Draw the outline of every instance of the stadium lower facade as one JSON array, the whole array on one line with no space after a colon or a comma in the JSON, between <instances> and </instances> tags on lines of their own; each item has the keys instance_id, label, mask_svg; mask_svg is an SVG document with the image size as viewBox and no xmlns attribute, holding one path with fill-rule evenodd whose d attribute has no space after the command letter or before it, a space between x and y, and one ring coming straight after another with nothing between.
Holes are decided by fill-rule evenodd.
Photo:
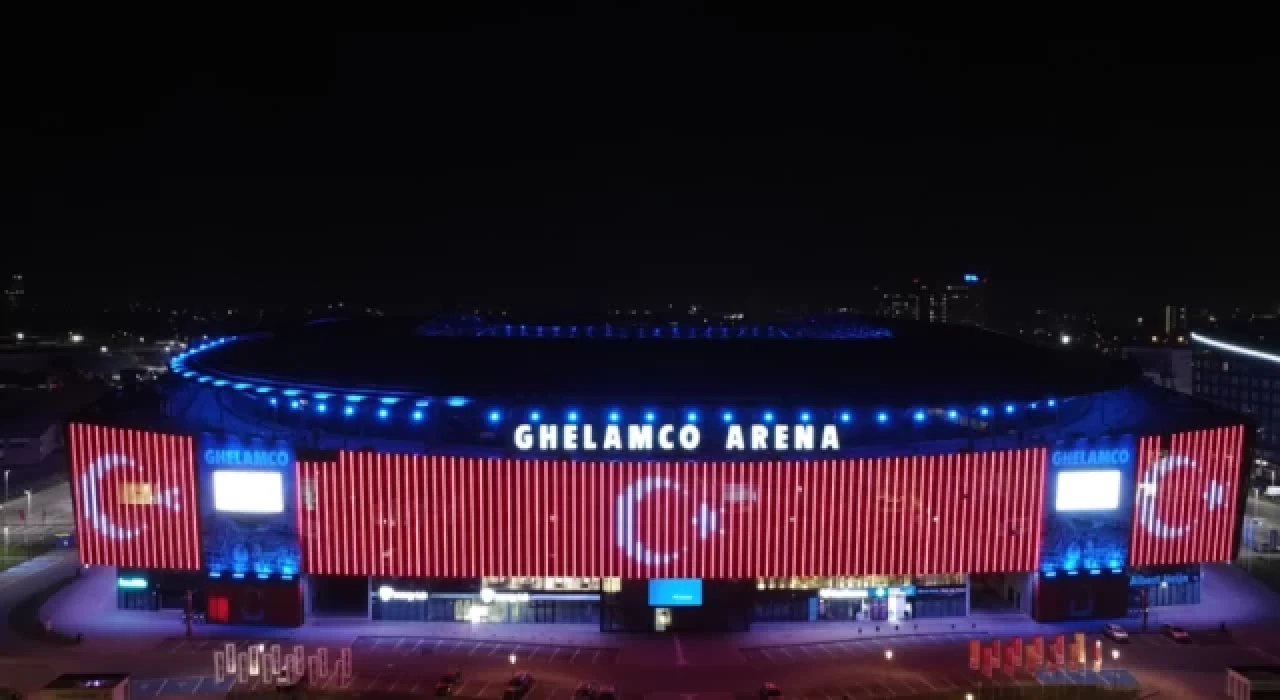
<instances>
[{"instance_id":1,"label":"stadium lower facade","mask_svg":"<svg viewBox=\"0 0 1280 700\"><path fill-rule=\"evenodd\" d=\"M177 357L161 394L117 397L68 426L79 548L85 565L117 567L119 606L140 609L191 607L212 623L290 626L316 616L355 615L392 620L598 624L605 631L730 630L775 620L876 625L968 616L978 606L1019 610L1038 620L1121 617L1140 607L1200 602L1200 564L1234 558L1244 495L1240 472L1250 433L1237 416L1141 382L1136 372L1092 358L1033 348L980 330L808 322L786 326L515 326L470 320L420 325L379 320L334 322L209 342Z\"/></svg>"}]
</instances>

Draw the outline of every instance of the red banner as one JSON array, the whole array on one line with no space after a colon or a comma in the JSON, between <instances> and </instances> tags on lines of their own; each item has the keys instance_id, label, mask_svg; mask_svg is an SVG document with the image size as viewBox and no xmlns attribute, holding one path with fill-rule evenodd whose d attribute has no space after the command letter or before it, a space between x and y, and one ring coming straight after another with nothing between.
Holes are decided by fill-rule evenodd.
<instances>
[{"instance_id":1,"label":"red banner","mask_svg":"<svg viewBox=\"0 0 1280 700\"><path fill-rule=\"evenodd\" d=\"M740 578L778 576L854 576L1033 570L1038 559L1046 454L1043 449L919 457L798 461L718 462L606 462L394 455L343 451L337 463L299 463L306 571L319 574L437 577L506 576L580 576Z\"/></svg>"},{"instance_id":2,"label":"red banner","mask_svg":"<svg viewBox=\"0 0 1280 700\"><path fill-rule=\"evenodd\" d=\"M192 438L132 430L73 424L69 428L73 495L81 561L85 564L164 569L197 569L201 567L193 460Z\"/></svg>"},{"instance_id":3,"label":"red banner","mask_svg":"<svg viewBox=\"0 0 1280 700\"><path fill-rule=\"evenodd\" d=\"M1168 438L1147 437L1140 440L1136 495L1131 541L1130 564L1136 566L1164 565L1231 560L1235 553L1232 546L1238 509L1244 430L1242 426L1176 433Z\"/></svg>"}]
</instances>

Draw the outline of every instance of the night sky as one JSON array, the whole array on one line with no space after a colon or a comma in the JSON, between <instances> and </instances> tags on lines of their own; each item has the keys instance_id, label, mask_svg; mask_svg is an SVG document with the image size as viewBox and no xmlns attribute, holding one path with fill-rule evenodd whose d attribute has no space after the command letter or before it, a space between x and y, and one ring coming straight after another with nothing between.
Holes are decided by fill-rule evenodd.
<instances>
[{"instance_id":1,"label":"night sky","mask_svg":"<svg viewBox=\"0 0 1280 700\"><path fill-rule=\"evenodd\" d=\"M1280 144L1271 92L1278 63L1246 40L1227 44L1100 32L1069 36L977 26L869 28L850 33L779 32L805 20L727 14L703 7L674 14L597 10L576 14L491 18L439 17L435 33L370 36L146 36L58 34L11 42L4 51L30 67L9 84L1 144L6 154L0 223L6 230L6 263L42 280L48 293L162 294L195 298L308 298L354 294L400 298L596 300L684 295L834 299L879 280L975 271L993 276L1005 296L1035 302L1064 298L1184 301L1276 293L1269 258L1245 246L1276 237Z\"/></svg>"}]
</instances>

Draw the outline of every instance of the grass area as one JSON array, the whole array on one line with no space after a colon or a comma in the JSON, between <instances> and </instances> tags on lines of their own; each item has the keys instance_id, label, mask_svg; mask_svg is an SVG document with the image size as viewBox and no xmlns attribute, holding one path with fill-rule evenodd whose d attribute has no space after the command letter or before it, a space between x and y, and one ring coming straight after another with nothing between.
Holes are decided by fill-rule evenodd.
<instances>
[{"instance_id":1,"label":"grass area","mask_svg":"<svg viewBox=\"0 0 1280 700\"><path fill-rule=\"evenodd\" d=\"M0 543L0 572L46 553L54 549L57 541L53 538L42 538L28 543L16 542L13 534L11 532L7 547Z\"/></svg>"},{"instance_id":2,"label":"grass area","mask_svg":"<svg viewBox=\"0 0 1280 700\"><path fill-rule=\"evenodd\" d=\"M1234 564L1244 570L1276 592L1280 592L1280 557L1260 556L1246 556L1238 557Z\"/></svg>"}]
</instances>

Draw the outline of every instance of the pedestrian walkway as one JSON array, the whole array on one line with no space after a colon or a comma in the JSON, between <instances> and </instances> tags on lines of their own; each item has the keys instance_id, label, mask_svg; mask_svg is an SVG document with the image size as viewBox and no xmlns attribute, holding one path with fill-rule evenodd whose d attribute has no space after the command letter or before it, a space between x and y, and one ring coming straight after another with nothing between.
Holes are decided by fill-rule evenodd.
<instances>
[{"instance_id":1,"label":"pedestrian walkway","mask_svg":"<svg viewBox=\"0 0 1280 700\"><path fill-rule=\"evenodd\" d=\"M352 650L358 661L384 656L412 657L417 656L451 656L465 659L486 660L516 659L515 663L526 660L546 661L573 664L615 664L620 650L616 647L507 642L461 638L409 636L361 636L352 643Z\"/></svg>"}]
</instances>

